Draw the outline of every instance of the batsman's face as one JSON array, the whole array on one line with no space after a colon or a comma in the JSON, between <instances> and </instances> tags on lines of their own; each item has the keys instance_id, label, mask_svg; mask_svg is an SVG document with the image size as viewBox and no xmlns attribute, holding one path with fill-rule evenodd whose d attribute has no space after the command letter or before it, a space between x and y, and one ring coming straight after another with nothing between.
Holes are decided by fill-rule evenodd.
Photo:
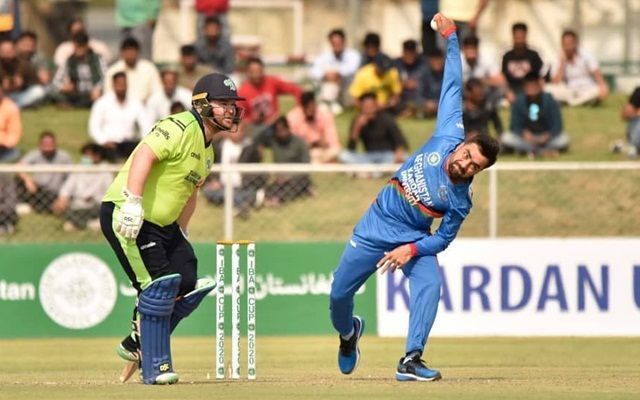
<instances>
[{"instance_id":1,"label":"batsman's face","mask_svg":"<svg viewBox=\"0 0 640 400\"><path fill-rule=\"evenodd\" d=\"M482 154L477 144L473 143L464 143L450 156L447 167L447 171L451 180L456 181L467 180L485 168L488 164L488 160Z\"/></svg>"},{"instance_id":2,"label":"batsman's face","mask_svg":"<svg viewBox=\"0 0 640 400\"><path fill-rule=\"evenodd\" d=\"M221 125L228 129L231 129L235 123L234 121L236 116L239 111L235 100L216 100L210 102L213 112L213 116L216 121Z\"/></svg>"}]
</instances>

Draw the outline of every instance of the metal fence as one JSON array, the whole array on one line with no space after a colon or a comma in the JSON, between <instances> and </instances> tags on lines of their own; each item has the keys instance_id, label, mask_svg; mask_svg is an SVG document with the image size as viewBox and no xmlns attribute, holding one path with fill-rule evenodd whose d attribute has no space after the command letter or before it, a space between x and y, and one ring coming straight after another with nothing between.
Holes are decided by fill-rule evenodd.
<instances>
[{"instance_id":1,"label":"metal fence","mask_svg":"<svg viewBox=\"0 0 640 400\"><path fill-rule=\"evenodd\" d=\"M198 242L211 242L218 239L248 239L264 241L343 241L348 237L354 225L395 170L397 165L357 165L244 164L215 167L211 178L202 189L190 227L191 239ZM461 230L460 237L501 237L640 236L640 214L635 210L640 201L640 162L599 163L503 162L476 177L474 184L474 208ZM109 165L96 167L74 166L40 166L0 165L0 242L8 243L43 242L102 242L94 210L61 210L59 206L51 213L51 205L56 201L55 196L37 193L29 199L20 189L19 173L103 174L116 172L118 167Z\"/></svg>"}]
</instances>

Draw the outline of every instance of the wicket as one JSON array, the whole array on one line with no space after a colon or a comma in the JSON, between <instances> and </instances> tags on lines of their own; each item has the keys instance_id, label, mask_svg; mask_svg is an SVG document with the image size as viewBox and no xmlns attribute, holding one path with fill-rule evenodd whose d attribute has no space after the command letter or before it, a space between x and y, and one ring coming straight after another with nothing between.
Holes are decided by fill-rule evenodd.
<instances>
[{"instance_id":1,"label":"wicket","mask_svg":"<svg viewBox=\"0 0 640 400\"><path fill-rule=\"evenodd\" d=\"M231 371L230 378L235 379L240 379L240 321L241 317L240 302L241 278L240 247L245 246L246 267L247 317L247 378L251 380L256 379L256 316L255 309L256 305L255 288L255 242L246 240L238 241L218 241L216 247L216 269L217 281L216 304L216 379L225 379L225 373L225 249L231 245L231 311L232 317L231 338L232 342L231 359Z\"/></svg>"}]
</instances>

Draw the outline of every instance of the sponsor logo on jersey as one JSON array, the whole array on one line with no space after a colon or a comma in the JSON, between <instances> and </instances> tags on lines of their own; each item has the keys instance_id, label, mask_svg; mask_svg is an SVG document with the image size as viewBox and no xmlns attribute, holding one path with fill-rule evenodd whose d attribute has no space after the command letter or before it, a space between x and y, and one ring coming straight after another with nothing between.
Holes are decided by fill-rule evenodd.
<instances>
[{"instance_id":1,"label":"sponsor logo on jersey","mask_svg":"<svg viewBox=\"0 0 640 400\"><path fill-rule=\"evenodd\" d=\"M443 185L444 186L440 186L438 192L438 196L441 201L446 202L448 199L448 191L447 187Z\"/></svg>"},{"instance_id":2,"label":"sponsor logo on jersey","mask_svg":"<svg viewBox=\"0 0 640 400\"><path fill-rule=\"evenodd\" d=\"M191 152L190 156L198 160L202 159L201 158L200 154L199 154L195 152Z\"/></svg>"},{"instance_id":3,"label":"sponsor logo on jersey","mask_svg":"<svg viewBox=\"0 0 640 400\"><path fill-rule=\"evenodd\" d=\"M161 134L166 140L169 140L170 136L169 132L162 128L158 126L157 126L153 128L153 132L158 138Z\"/></svg>"},{"instance_id":4,"label":"sponsor logo on jersey","mask_svg":"<svg viewBox=\"0 0 640 400\"><path fill-rule=\"evenodd\" d=\"M427 157L427 163L432 166L435 166L439 164L441 159L440 154L436 152L431 152Z\"/></svg>"},{"instance_id":5,"label":"sponsor logo on jersey","mask_svg":"<svg viewBox=\"0 0 640 400\"><path fill-rule=\"evenodd\" d=\"M195 171L191 170L190 171L184 179L196 186L199 184L202 179L201 175Z\"/></svg>"}]
</instances>

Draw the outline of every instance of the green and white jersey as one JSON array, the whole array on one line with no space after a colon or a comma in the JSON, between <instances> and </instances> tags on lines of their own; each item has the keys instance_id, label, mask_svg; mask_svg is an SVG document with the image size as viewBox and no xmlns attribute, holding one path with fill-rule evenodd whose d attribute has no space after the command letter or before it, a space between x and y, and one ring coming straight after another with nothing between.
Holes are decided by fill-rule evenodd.
<instances>
[{"instance_id":1,"label":"green and white jersey","mask_svg":"<svg viewBox=\"0 0 640 400\"><path fill-rule=\"evenodd\" d=\"M192 192L202 185L209 172L214 160L213 146L205 146L205 138L201 127L195 115L187 111L172 115L157 122L151 131L138 145L126 162L107 191L103 201L115 203L119 207L124 201L123 190L126 186L133 157L142 144L148 145L159 160L153 164L144 188L143 199L144 219L160 226L166 226L177 220Z\"/></svg>"}]
</instances>

